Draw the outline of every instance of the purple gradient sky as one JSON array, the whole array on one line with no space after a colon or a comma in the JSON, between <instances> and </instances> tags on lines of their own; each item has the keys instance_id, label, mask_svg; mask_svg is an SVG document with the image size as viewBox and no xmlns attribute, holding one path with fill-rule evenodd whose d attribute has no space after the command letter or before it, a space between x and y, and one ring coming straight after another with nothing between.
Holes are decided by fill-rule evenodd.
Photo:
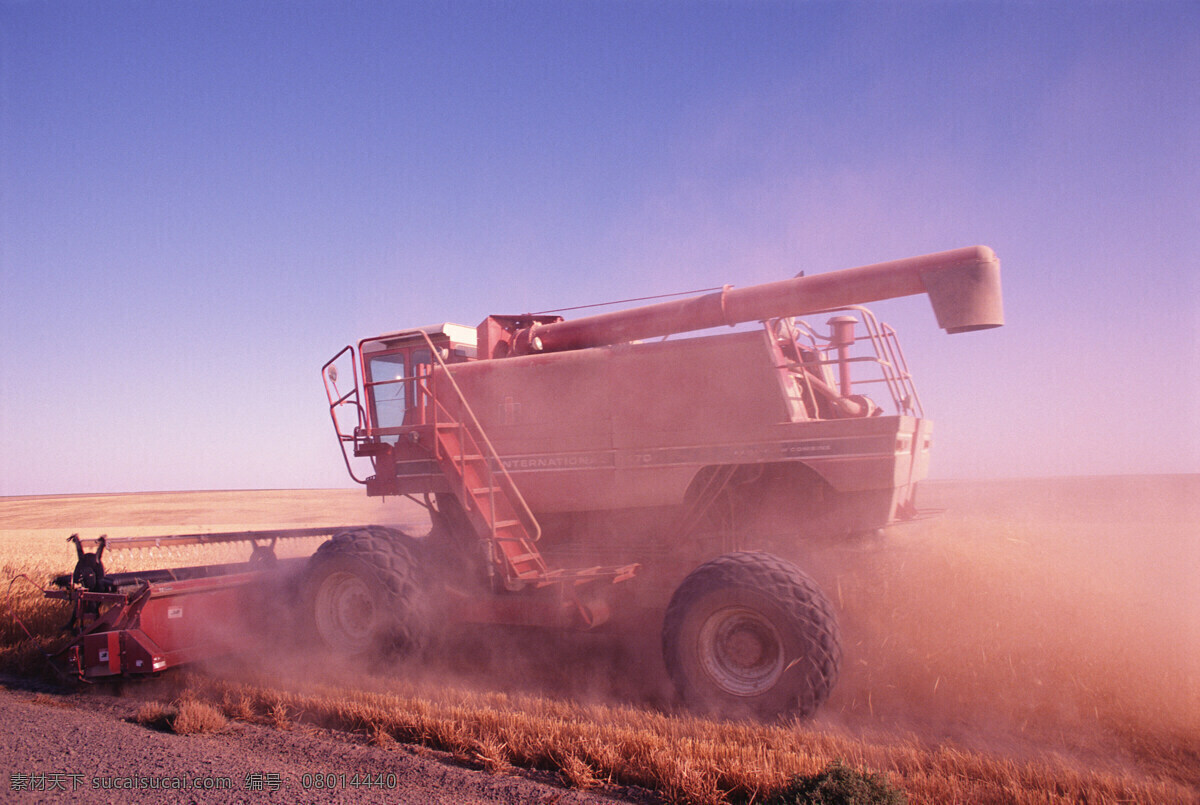
<instances>
[{"instance_id":1,"label":"purple gradient sky","mask_svg":"<svg viewBox=\"0 0 1200 805\"><path fill-rule=\"evenodd\" d=\"M900 331L936 430L935 478L1200 471L1200 260L1200 4L1156 2L1119 4L523 3L0 2L0 495L199 488L318 487L348 484L329 425L318 369L342 344L377 332L449 319L473 326L487 313L536 310L731 283L743 285L978 243L992 245L1003 258L1008 327L946 337L920 297L876 305Z\"/></svg>"}]
</instances>

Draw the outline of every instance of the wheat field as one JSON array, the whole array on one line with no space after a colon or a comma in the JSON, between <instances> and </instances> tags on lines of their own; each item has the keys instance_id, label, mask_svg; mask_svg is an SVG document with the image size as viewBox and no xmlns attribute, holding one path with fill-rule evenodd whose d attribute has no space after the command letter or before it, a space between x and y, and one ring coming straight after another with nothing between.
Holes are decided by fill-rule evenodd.
<instances>
[{"instance_id":1,"label":"wheat field","mask_svg":"<svg viewBox=\"0 0 1200 805\"><path fill-rule=\"evenodd\" d=\"M651 669L641 681L613 671L630 666L597 655L607 644L548 638L543 655L506 656L512 642L493 643L466 669L449 657L370 674L312 663L238 661L166 675L171 697L218 706L226 717L276 725L312 723L360 733L379 745L398 740L444 750L498 774L511 767L552 769L573 786L638 785L676 803L764 802L794 775L812 774L838 759L859 769L882 773L914 802L1200 802L1200 601L1189 576L1197 565L1200 477L1172 477L928 484L921 503L948 508L942 517L892 530L885 541L806 553L803 561L837 604L847 657L835 695L812 722L769 725L702 720L680 711ZM409 521L418 514L408 503L367 501L354 490L196 493L0 499L0 568L5 582L17 576L6 602L45 648L66 618L57 604L43 601L35 586L72 567L71 532L87 537ZM109 566L116 570L246 559L248 546L112 554ZM0 628L6 666L37 674L39 655L7 613ZM300 556L316 546L299 540L286 549Z\"/></svg>"}]
</instances>

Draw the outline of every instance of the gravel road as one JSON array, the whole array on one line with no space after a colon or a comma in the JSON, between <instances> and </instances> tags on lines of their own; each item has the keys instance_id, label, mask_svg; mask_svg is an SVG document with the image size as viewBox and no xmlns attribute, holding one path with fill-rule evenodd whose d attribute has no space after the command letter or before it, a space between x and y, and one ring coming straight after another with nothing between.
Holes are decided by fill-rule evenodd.
<instances>
[{"instance_id":1,"label":"gravel road","mask_svg":"<svg viewBox=\"0 0 1200 805\"><path fill-rule=\"evenodd\" d=\"M19 803L51 802L108 803L146 802L237 803L447 803L555 803L561 805L594 805L635 801L621 795L609 796L564 789L551 774L493 774L459 765L448 755L413 746L373 747L345 733L299 726L284 730L232 721L222 734L180 735L156 731L131 720L142 700L94 693L36 693L17 684L0 685L0 763L6 771L0 782L0 801ZM637 802L653 799L636 795Z\"/></svg>"}]
</instances>

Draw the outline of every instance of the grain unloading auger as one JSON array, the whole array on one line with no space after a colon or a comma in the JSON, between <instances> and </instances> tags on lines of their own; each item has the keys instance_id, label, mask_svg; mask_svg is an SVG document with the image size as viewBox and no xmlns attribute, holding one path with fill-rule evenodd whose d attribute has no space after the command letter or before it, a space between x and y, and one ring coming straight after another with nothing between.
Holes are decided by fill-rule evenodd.
<instances>
[{"instance_id":1,"label":"grain unloading auger","mask_svg":"<svg viewBox=\"0 0 1200 805\"><path fill-rule=\"evenodd\" d=\"M304 628L295 632L344 657L413 653L437 628L461 622L595 629L661 629L665 664L686 703L725 715L809 714L826 699L836 680L842 650L832 606L814 582L789 560L816 542L869 532L916 515L915 486L926 475L931 433L894 332L860 304L895 297L927 293L940 326L954 334L1003 324L998 259L986 246L969 248L714 293L568 321L554 315L489 316L476 329L450 324L396 331L347 346L322 368L331 415L350 475L372 496L406 496L428 508L433 528L421 539L377 526L341 530L305 561L203 567L194 579L146 580L120 602L64 583L90 630L77 641L84 648L108 640L109 669L137 598L177 592L184 583L199 582L192 607L209 598L242 606L247 595L277 589ZM140 629L159 646L188 616L186 607L177 618L140 616ZM755 322L761 326L670 340L667 336ZM195 656L205 638L187 636L180 658ZM829 314L827 334L797 317ZM84 676L98 674L87 658L79 665Z\"/></svg>"}]
</instances>

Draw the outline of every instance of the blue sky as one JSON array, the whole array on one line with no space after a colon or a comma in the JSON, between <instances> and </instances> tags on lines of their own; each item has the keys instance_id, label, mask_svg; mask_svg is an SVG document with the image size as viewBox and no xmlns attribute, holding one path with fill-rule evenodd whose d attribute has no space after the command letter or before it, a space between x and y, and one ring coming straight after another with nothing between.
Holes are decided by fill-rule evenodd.
<instances>
[{"instance_id":1,"label":"blue sky","mask_svg":"<svg viewBox=\"0 0 1200 805\"><path fill-rule=\"evenodd\" d=\"M206 488L319 487L346 483L320 388L319 366L345 343L382 331L446 320L473 325L489 313L537 310L732 283L744 285L984 242L1003 258L1008 327L946 337L921 298L876 305L900 330L928 412L937 424L935 477L1200 472L1200 259L1200 7L1193 3L902 3L464 2L460 3L0 2L0 494Z\"/></svg>"}]
</instances>

